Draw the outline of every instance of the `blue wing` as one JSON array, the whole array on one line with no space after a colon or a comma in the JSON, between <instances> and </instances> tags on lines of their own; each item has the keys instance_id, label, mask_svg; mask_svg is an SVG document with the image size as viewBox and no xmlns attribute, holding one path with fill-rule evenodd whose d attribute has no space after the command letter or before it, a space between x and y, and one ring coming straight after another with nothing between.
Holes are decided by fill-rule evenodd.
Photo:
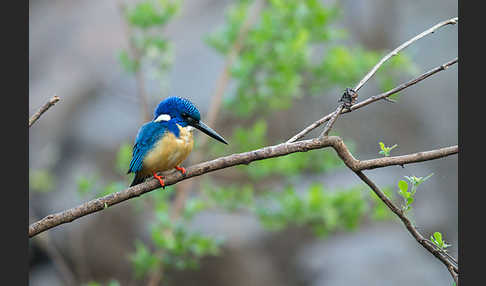
<instances>
[{"instance_id":1,"label":"blue wing","mask_svg":"<svg viewBox=\"0 0 486 286\"><path fill-rule=\"evenodd\" d=\"M135 173L141 171L143 164L144 158L148 151L152 149L156 142L162 137L166 130L166 128L163 124L151 122L148 122L141 127L137 135L133 149L132 158L129 167L128 173L134 172Z\"/></svg>"}]
</instances>

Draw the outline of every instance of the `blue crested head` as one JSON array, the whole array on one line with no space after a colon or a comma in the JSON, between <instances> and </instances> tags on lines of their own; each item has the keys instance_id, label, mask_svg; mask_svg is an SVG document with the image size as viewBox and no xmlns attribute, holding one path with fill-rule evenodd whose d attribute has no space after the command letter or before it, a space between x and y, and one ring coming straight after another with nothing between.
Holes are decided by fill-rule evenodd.
<instances>
[{"instance_id":1,"label":"blue crested head","mask_svg":"<svg viewBox=\"0 0 486 286\"><path fill-rule=\"evenodd\" d=\"M161 101L155 110L153 122L159 122L168 125L169 130L178 136L179 132L177 125L182 127L191 126L196 128L213 138L223 143L228 144L223 137L222 137L209 127L202 122L199 110L197 109L193 103L186 99L181 97L171 96Z\"/></svg>"},{"instance_id":2,"label":"blue crested head","mask_svg":"<svg viewBox=\"0 0 486 286\"><path fill-rule=\"evenodd\" d=\"M166 119L172 120L176 123L184 127L188 125L188 119L191 120L200 121L201 118L199 110L196 108L194 104L187 99L179 97L173 96L165 99L161 101L157 107L154 112L154 122L162 115L161 119L168 118Z\"/></svg>"}]
</instances>

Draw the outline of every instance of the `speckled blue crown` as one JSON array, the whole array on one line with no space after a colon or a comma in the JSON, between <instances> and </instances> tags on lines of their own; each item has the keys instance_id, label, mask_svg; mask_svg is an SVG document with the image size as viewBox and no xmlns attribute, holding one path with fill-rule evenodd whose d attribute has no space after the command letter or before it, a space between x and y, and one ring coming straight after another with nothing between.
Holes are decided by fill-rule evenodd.
<instances>
[{"instance_id":1,"label":"speckled blue crown","mask_svg":"<svg viewBox=\"0 0 486 286\"><path fill-rule=\"evenodd\" d=\"M154 119L156 119L159 115L164 114L168 114L172 117L176 118L182 116L182 114L186 114L196 120L200 120L200 113L198 109L187 99L181 97L173 96L165 99L161 101L157 107L154 112Z\"/></svg>"}]
</instances>

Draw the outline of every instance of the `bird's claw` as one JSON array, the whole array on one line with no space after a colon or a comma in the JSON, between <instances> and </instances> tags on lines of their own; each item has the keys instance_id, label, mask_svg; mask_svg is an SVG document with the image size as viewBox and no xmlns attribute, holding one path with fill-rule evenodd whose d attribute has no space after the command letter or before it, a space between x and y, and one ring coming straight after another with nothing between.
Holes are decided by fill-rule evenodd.
<instances>
[{"instance_id":1,"label":"bird's claw","mask_svg":"<svg viewBox=\"0 0 486 286\"><path fill-rule=\"evenodd\" d=\"M154 171L153 174L154 178L158 180L163 189L165 189L165 184L163 178L155 173Z\"/></svg>"},{"instance_id":2,"label":"bird's claw","mask_svg":"<svg viewBox=\"0 0 486 286\"><path fill-rule=\"evenodd\" d=\"M184 175L186 174L186 169L183 167L177 166L174 168L182 173L182 175Z\"/></svg>"}]
</instances>

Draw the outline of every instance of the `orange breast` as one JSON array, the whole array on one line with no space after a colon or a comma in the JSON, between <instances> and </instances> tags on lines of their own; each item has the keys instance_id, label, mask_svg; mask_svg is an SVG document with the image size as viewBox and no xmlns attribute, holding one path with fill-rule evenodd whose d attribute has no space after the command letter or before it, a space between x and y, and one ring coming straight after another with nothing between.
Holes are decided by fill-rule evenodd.
<instances>
[{"instance_id":1,"label":"orange breast","mask_svg":"<svg viewBox=\"0 0 486 286\"><path fill-rule=\"evenodd\" d=\"M164 136L157 142L153 149L148 152L143 161L142 175L147 176L152 174L152 172L160 172L170 170L184 161L192 150L194 143L192 133L192 127L186 127L184 128L178 125L180 131L180 135L178 139L172 132L166 132Z\"/></svg>"}]
</instances>

